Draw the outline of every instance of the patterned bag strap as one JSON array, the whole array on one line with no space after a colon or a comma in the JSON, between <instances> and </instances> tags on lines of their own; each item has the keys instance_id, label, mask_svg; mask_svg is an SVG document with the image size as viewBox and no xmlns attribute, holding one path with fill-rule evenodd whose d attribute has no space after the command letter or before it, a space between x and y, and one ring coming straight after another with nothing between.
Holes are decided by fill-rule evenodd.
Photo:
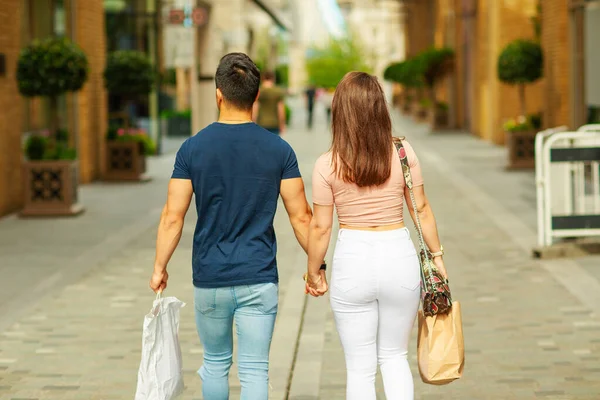
<instances>
[{"instance_id":1,"label":"patterned bag strap","mask_svg":"<svg viewBox=\"0 0 600 400\"><path fill-rule=\"evenodd\" d=\"M419 238L419 243L422 253L425 257L426 263L421 263L421 277L424 283L426 274L423 268L427 268L432 285L433 283L433 273L431 266L429 252L425 242L420 221L416 202L413 191L412 178L410 168L407 157L406 151L402 143L403 138L394 138L394 143L402 166L403 174L406 186L408 189L415 217L415 225L417 229Z\"/></svg>"}]
</instances>

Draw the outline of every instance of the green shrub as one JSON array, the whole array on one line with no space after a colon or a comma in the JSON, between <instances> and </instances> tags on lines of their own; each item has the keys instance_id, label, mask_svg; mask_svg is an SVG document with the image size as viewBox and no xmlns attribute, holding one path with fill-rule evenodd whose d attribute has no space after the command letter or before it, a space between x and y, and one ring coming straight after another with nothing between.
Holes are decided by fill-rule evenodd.
<instances>
[{"instance_id":1,"label":"green shrub","mask_svg":"<svg viewBox=\"0 0 600 400\"><path fill-rule=\"evenodd\" d=\"M384 79L398 83L407 88L418 88L423 86L422 72L417 60L411 58L405 61L397 63L393 63L388 66L384 72Z\"/></svg>"},{"instance_id":2,"label":"green shrub","mask_svg":"<svg viewBox=\"0 0 600 400\"><path fill-rule=\"evenodd\" d=\"M191 110L186 110L181 111L173 110L164 110L160 113L160 117L164 119L177 118L191 118Z\"/></svg>"},{"instance_id":3,"label":"green shrub","mask_svg":"<svg viewBox=\"0 0 600 400\"><path fill-rule=\"evenodd\" d=\"M431 48L421 53L416 57L416 61L419 65L417 68L421 71L425 85L426 85L431 89L433 89L437 82L450 72L453 67L454 51L448 48L439 48L441 49Z\"/></svg>"},{"instance_id":4,"label":"green shrub","mask_svg":"<svg viewBox=\"0 0 600 400\"><path fill-rule=\"evenodd\" d=\"M155 80L155 73L152 65L148 57L142 52L130 50L120 50L109 54L106 67L104 72L105 86L111 94L120 95L130 100L140 96L148 95L152 90Z\"/></svg>"},{"instance_id":5,"label":"green shrub","mask_svg":"<svg viewBox=\"0 0 600 400\"><path fill-rule=\"evenodd\" d=\"M77 45L65 38L50 38L40 41L35 41L21 50L17 66L17 80L20 93L27 97L41 96L55 98L65 93L77 91L81 89L88 77L88 62L85 54Z\"/></svg>"},{"instance_id":6,"label":"green shrub","mask_svg":"<svg viewBox=\"0 0 600 400\"><path fill-rule=\"evenodd\" d=\"M332 89L336 87L347 72L356 71L370 72L371 68L364 60L366 59L360 46L353 38L346 39L332 39L324 48L311 49L311 54L307 59L306 66L309 83L317 87Z\"/></svg>"},{"instance_id":7,"label":"green shrub","mask_svg":"<svg viewBox=\"0 0 600 400\"><path fill-rule=\"evenodd\" d=\"M515 132L528 131L532 130L539 131L542 125L542 116L539 112L538 114L531 114L527 116L520 116L516 118L512 118L508 120L504 123L503 128L506 132Z\"/></svg>"},{"instance_id":8,"label":"green shrub","mask_svg":"<svg viewBox=\"0 0 600 400\"><path fill-rule=\"evenodd\" d=\"M289 66L286 64L281 64L283 65L278 65L275 70L276 81L277 85L283 86L285 87L289 86Z\"/></svg>"},{"instance_id":9,"label":"green shrub","mask_svg":"<svg viewBox=\"0 0 600 400\"><path fill-rule=\"evenodd\" d=\"M165 85L175 86L177 82L176 75L176 70L173 68L167 68L161 75L161 83Z\"/></svg>"},{"instance_id":10,"label":"green shrub","mask_svg":"<svg viewBox=\"0 0 600 400\"><path fill-rule=\"evenodd\" d=\"M81 89L88 77L88 62L85 54L77 45L65 38L49 38L44 40L34 42L22 49L17 64L17 82L20 93L26 97L47 96L50 101L50 116L49 137L32 136L28 140L25 147L26 156L31 160L52 159L74 159L75 150L67 148L68 135L66 131L59 129L58 112L58 97L68 92L74 92Z\"/></svg>"},{"instance_id":11,"label":"green shrub","mask_svg":"<svg viewBox=\"0 0 600 400\"><path fill-rule=\"evenodd\" d=\"M144 129L132 128L121 128L109 127L106 137L108 141L115 141L128 142L132 141L140 143L142 147L142 153L147 156L156 154L156 144Z\"/></svg>"},{"instance_id":12,"label":"green shrub","mask_svg":"<svg viewBox=\"0 0 600 400\"><path fill-rule=\"evenodd\" d=\"M43 136L37 135L31 135L27 140L25 144L25 152L27 159L33 161L43 160L48 146L48 138Z\"/></svg>"},{"instance_id":13,"label":"green shrub","mask_svg":"<svg viewBox=\"0 0 600 400\"><path fill-rule=\"evenodd\" d=\"M530 40L518 39L508 44L501 53L498 60L498 76L501 81L510 84L522 84L533 83L542 77L543 71L543 53L540 44Z\"/></svg>"},{"instance_id":14,"label":"green shrub","mask_svg":"<svg viewBox=\"0 0 600 400\"><path fill-rule=\"evenodd\" d=\"M536 81L542 77L543 73L543 52L540 44L532 40L518 39L508 44L502 51L498 59L497 70L499 79L503 82L512 85L519 85L521 115L526 116L525 85Z\"/></svg>"},{"instance_id":15,"label":"green shrub","mask_svg":"<svg viewBox=\"0 0 600 400\"><path fill-rule=\"evenodd\" d=\"M54 145L48 147L44 155L44 160L76 160L76 149L70 148L66 142L57 141Z\"/></svg>"}]
</instances>

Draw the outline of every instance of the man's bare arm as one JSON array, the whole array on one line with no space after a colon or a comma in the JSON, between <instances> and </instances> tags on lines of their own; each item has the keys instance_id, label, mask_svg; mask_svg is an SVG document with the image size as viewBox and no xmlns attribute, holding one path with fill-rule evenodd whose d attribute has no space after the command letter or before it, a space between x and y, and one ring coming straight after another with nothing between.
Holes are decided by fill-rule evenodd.
<instances>
[{"instance_id":1,"label":"man's bare arm","mask_svg":"<svg viewBox=\"0 0 600 400\"><path fill-rule=\"evenodd\" d=\"M184 223L184 219L190 204L193 192L191 181L187 179L171 179L169 184L167 201L162 211L158 231L156 245L156 254L154 266L154 270L150 285L153 290L157 292L165 289L167 284L168 274L166 273L167 265L173 254L178 244L181 237Z\"/></svg>"},{"instance_id":2,"label":"man's bare arm","mask_svg":"<svg viewBox=\"0 0 600 400\"><path fill-rule=\"evenodd\" d=\"M308 235L309 227L312 216L312 211L307 201L304 188L303 180L300 178L285 179L281 181L280 192L282 198L297 240L306 253L308 246Z\"/></svg>"}]
</instances>

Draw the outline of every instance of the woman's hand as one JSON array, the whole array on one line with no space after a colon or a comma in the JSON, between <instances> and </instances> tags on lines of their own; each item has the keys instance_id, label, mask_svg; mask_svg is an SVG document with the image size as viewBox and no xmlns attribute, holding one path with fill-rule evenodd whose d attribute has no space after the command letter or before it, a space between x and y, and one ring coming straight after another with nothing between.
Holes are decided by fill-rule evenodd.
<instances>
[{"instance_id":1,"label":"woman's hand","mask_svg":"<svg viewBox=\"0 0 600 400\"><path fill-rule=\"evenodd\" d=\"M319 297L324 295L328 291L328 287L326 275L325 270L320 270L318 274L314 275L310 274L305 274L305 294L310 294L314 297Z\"/></svg>"},{"instance_id":2,"label":"woman's hand","mask_svg":"<svg viewBox=\"0 0 600 400\"><path fill-rule=\"evenodd\" d=\"M448 275L446 270L442 256L438 256L433 258L433 262L435 266L441 274L445 279L448 279Z\"/></svg>"}]
</instances>

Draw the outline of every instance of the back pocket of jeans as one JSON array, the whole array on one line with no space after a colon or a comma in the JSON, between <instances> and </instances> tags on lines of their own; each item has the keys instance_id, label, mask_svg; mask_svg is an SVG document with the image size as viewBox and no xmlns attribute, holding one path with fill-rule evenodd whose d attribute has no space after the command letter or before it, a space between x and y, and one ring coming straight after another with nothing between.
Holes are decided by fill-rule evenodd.
<instances>
[{"instance_id":1,"label":"back pocket of jeans","mask_svg":"<svg viewBox=\"0 0 600 400\"><path fill-rule=\"evenodd\" d=\"M262 284L249 285L248 287L255 297L254 301L256 303L255 308L262 313L267 314L273 314L277 313L278 309L278 285L274 283L266 283Z\"/></svg>"},{"instance_id":2,"label":"back pocket of jeans","mask_svg":"<svg viewBox=\"0 0 600 400\"><path fill-rule=\"evenodd\" d=\"M203 314L207 314L213 312L216 307L216 289L202 288L196 288L194 301L195 309L199 312Z\"/></svg>"}]
</instances>

